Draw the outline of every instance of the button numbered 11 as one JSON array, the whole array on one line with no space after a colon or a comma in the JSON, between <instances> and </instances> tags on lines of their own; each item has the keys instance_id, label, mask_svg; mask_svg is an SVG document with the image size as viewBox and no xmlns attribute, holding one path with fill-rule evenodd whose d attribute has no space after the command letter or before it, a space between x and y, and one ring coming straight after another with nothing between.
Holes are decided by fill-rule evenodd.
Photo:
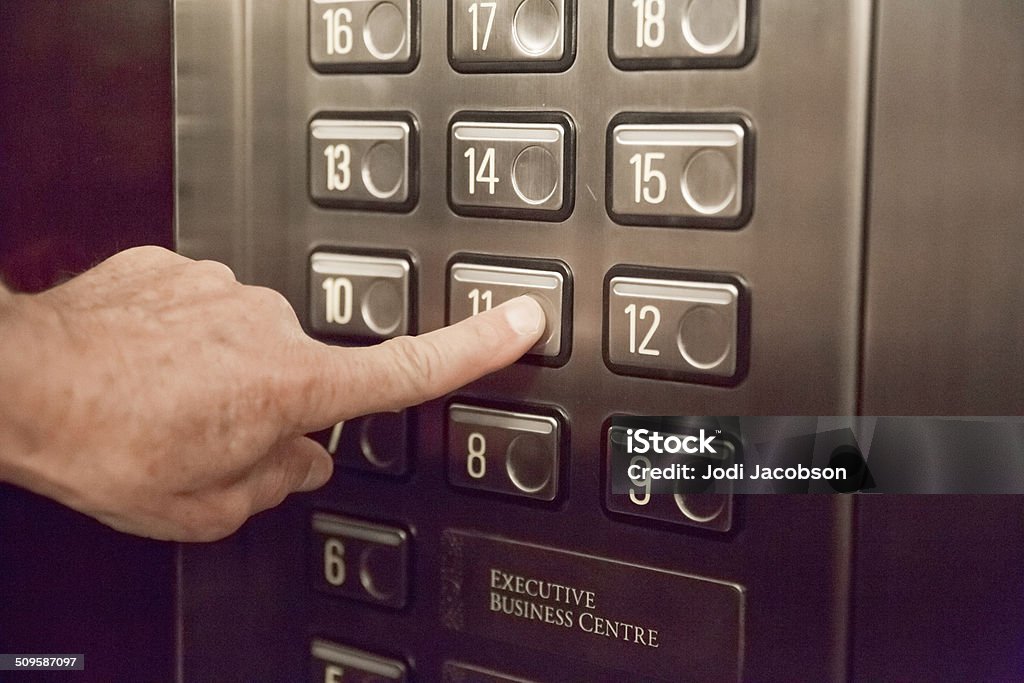
<instances>
[{"instance_id":1,"label":"button numbered 11","mask_svg":"<svg viewBox=\"0 0 1024 683\"><path fill-rule=\"evenodd\" d=\"M385 0L378 2L363 0L309 0L309 53L311 65L319 71L328 73L345 72L382 72L401 73L413 71L418 60L418 0Z\"/></svg>"}]
</instances>

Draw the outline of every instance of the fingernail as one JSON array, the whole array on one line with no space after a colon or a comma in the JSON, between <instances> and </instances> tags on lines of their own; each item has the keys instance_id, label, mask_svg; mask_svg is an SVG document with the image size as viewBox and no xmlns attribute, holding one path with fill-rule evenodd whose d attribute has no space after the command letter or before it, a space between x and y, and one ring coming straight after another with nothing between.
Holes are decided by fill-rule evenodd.
<instances>
[{"instance_id":1,"label":"fingernail","mask_svg":"<svg viewBox=\"0 0 1024 683\"><path fill-rule=\"evenodd\" d=\"M540 333L545 325L545 314L540 304L530 296L524 295L506 302L503 306L508 324L516 333L522 336L531 336Z\"/></svg>"},{"instance_id":2,"label":"fingernail","mask_svg":"<svg viewBox=\"0 0 1024 683\"><path fill-rule=\"evenodd\" d=\"M316 457L311 464L310 468L302 485L300 486L299 491L306 492L318 489L326 484L332 476L333 468L333 462L330 456L325 455Z\"/></svg>"}]
</instances>

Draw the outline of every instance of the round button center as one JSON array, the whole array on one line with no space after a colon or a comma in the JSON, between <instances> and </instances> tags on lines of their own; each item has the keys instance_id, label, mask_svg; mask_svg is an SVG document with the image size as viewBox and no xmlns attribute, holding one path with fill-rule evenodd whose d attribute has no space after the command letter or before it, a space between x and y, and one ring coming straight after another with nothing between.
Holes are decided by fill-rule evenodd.
<instances>
[{"instance_id":1,"label":"round button center","mask_svg":"<svg viewBox=\"0 0 1024 683\"><path fill-rule=\"evenodd\" d=\"M397 149L396 144L382 142L373 146L364 157L362 168L362 176L365 187L375 197L379 199L389 199L395 196L401 187L405 171L401 152Z\"/></svg>"},{"instance_id":2,"label":"round button center","mask_svg":"<svg viewBox=\"0 0 1024 683\"><path fill-rule=\"evenodd\" d=\"M733 334L729 320L722 312L707 306L699 306L688 311L681 320L677 340L679 350L685 360L696 369L707 371L714 369L723 363L728 356L733 344Z\"/></svg>"},{"instance_id":3,"label":"round button center","mask_svg":"<svg viewBox=\"0 0 1024 683\"><path fill-rule=\"evenodd\" d=\"M406 40L406 23L404 15L400 9L390 2L382 2L374 7L368 16L363 30L364 42L368 51L377 59L382 61L394 58L401 52Z\"/></svg>"},{"instance_id":4,"label":"round button center","mask_svg":"<svg viewBox=\"0 0 1024 683\"><path fill-rule=\"evenodd\" d=\"M561 18L557 9L550 0L524 0L515 13L513 21L513 35L516 45L524 52L533 56L540 56L550 51L557 43L561 30Z\"/></svg>"},{"instance_id":5,"label":"round button center","mask_svg":"<svg viewBox=\"0 0 1024 683\"><path fill-rule=\"evenodd\" d=\"M542 438L532 434L521 434L514 439L508 447L506 463L507 472L513 484L524 493L537 493L546 487L554 474L552 453Z\"/></svg>"},{"instance_id":6,"label":"round button center","mask_svg":"<svg viewBox=\"0 0 1024 683\"><path fill-rule=\"evenodd\" d=\"M384 336L394 333L400 325L404 317L404 303L402 293L397 285L387 280L377 280L367 291L362 300L361 309L364 320L373 332L379 335Z\"/></svg>"},{"instance_id":7,"label":"round button center","mask_svg":"<svg viewBox=\"0 0 1024 683\"><path fill-rule=\"evenodd\" d=\"M692 0L683 17L682 29L684 36L693 49L705 55L715 55L725 50L735 40L740 28L740 16L738 3L727 0Z\"/></svg>"},{"instance_id":8,"label":"round button center","mask_svg":"<svg viewBox=\"0 0 1024 683\"><path fill-rule=\"evenodd\" d=\"M516 158L513 165L512 183L515 192L521 200L531 205L540 205L549 201L557 190L559 178L559 171L557 162L553 154L543 147L532 145L522 151Z\"/></svg>"},{"instance_id":9,"label":"round button center","mask_svg":"<svg viewBox=\"0 0 1024 683\"><path fill-rule=\"evenodd\" d=\"M728 156L718 149L706 149L698 152L688 162L683 173L681 187L684 198L695 211L705 215L714 215L723 212L734 200L738 191L736 172Z\"/></svg>"}]
</instances>

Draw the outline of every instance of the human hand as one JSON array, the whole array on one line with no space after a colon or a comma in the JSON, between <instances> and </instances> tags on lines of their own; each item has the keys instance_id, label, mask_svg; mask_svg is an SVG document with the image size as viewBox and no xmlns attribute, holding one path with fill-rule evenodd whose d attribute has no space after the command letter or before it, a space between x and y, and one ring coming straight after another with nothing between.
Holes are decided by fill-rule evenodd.
<instances>
[{"instance_id":1,"label":"human hand","mask_svg":"<svg viewBox=\"0 0 1024 683\"><path fill-rule=\"evenodd\" d=\"M233 533L250 515L278 504L291 492L317 489L331 477L332 460L323 448L302 435L360 415L404 408L437 397L515 361L537 341L545 325L541 306L526 296L455 325L415 338L403 337L369 348L334 348L306 337L288 301L271 289L240 285L226 265L207 261L196 262L157 247L143 247L120 253L84 274L43 294L0 298L0 387L5 387L0 408L0 478L55 499L122 531L155 538L190 541L211 541Z\"/></svg>"}]
</instances>

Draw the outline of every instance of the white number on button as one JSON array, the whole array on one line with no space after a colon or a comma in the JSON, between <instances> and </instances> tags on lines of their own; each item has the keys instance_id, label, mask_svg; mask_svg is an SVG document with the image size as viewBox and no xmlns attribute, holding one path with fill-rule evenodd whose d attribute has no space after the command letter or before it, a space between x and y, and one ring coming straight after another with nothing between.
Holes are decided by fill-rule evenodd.
<instances>
[{"instance_id":1,"label":"white number on button","mask_svg":"<svg viewBox=\"0 0 1024 683\"><path fill-rule=\"evenodd\" d=\"M630 319L629 326L629 353L652 356L660 356L660 350L647 348L660 323L661 319L660 309L651 305L646 305L638 310L637 304L631 304L624 309ZM648 317L652 317L652 323L638 348L637 342L639 322L645 321Z\"/></svg>"},{"instance_id":2,"label":"white number on button","mask_svg":"<svg viewBox=\"0 0 1024 683\"><path fill-rule=\"evenodd\" d=\"M324 151L324 155L327 159L327 191L346 191L351 185L351 148L346 144L329 145Z\"/></svg>"},{"instance_id":3,"label":"white number on button","mask_svg":"<svg viewBox=\"0 0 1024 683\"><path fill-rule=\"evenodd\" d=\"M470 147L463 156L469 160L469 194L476 195L477 184L488 184L488 194L495 195L495 186L499 181L495 171L495 148L490 147L485 150L478 168L476 148Z\"/></svg>"},{"instance_id":4,"label":"white number on button","mask_svg":"<svg viewBox=\"0 0 1024 683\"><path fill-rule=\"evenodd\" d=\"M322 16L325 22L327 51L327 55L344 55L349 53L353 46L353 31L349 25L353 18L351 10L344 8L328 10Z\"/></svg>"},{"instance_id":5,"label":"white number on button","mask_svg":"<svg viewBox=\"0 0 1024 683\"><path fill-rule=\"evenodd\" d=\"M485 290L482 292L478 289L474 289L468 294L468 298L472 301L473 311L472 315L477 315L481 312L491 310L493 303L493 292L490 290Z\"/></svg>"},{"instance_id":6,"label":"white number on button","mask_svg":"<svg viewBox=\"0 0 1024 683\"><path fill-rule=\"evenodd\" d=\"M468 8L468 12L473 16L472 47L473 51L487 51L493 26L497 3L495 2L475 2ZM481 10L487 11L488 15L486 21L486 25L483 31L482 42L480 40L480 32Z\"/></svg>"},{"instance_id":7,"label":"white number on button","mask_svg":"<svg viewBox=\"0 0 1024 683\"><path fill-rule=\"evenodd\" d=\"M346 574L344 559L345 549L343 544L339 539L331 538L325 542L324 549L324 576L326 581L333 586L340 586L345 582Z\"/></svg>"},{"instance_id":8,"label":"white number on button","mask_svg":"<svg viewBox=\"0 0 1024 683\"><path fill-rule=\"evenodd\" d=\"M638 496L636 489L630 488L629 495L630 501L639 506L644 506L648 504L651 496L650 492L651 482L649 471L651 466L651 462L648 458L641 456L634 456L630 462L630 471L635 465L645 469L645 477L642 479L631 477L631 481L635 484L641 487L642 495Z\"/></svg>"},{"instance_id":9,"label":"white number on button","mask_svg":"<svg viewBox=\"0 0 1024 683\"><path fill-rule=\"evenodd\" d=\"M325 667L325 676L324 683L343 683L345 672L341 667L333 665Z\"/></svg>"},{"instance_id":10,"label":"white number on button","mask_svg":"<svg viewBox=\"0 0 1024 683\"><path fill-rule=\"evenodd\" d=\"M326 293L326 306L325 317L328 324L346 325L351 321L353 309L353 291L352 282L346 278L326 278L322 286Z\"/></svg>"},{"instance_id":11,"label":"white number on button","mask_svg":"<svg viewBox=\"0 0 1024 683\"><path fill-rule=\"evenodd\" d=\"M632 6L637 9L637 23L636 44L637 48L657 48L663 44L665 32L665 7L664 0L633 0Z\"/></svg>"},{"instance_id":12,"label":"white number on button","mask_svg":"<svg viewBox=\"0 0 1024 683\"><path fill-rule=\"evenodd\" d=\"M476 432L469 434L467 446L468 450L467 469L469 476L475 479L480 479L484 477L486 470L486 440L482 433Z\"/></svg>"},{"instance_id":13,"label":"white number on button","mask_svg":"<svg viewBox=\"0 0 1024 683\"><path fill-rule=\"evenodd\" d=\"M643 154L637 154L630 158L630 164L635 167L634 202L638 204L643 201L649 204L659 204L663 202L666 196L667 186L667 180L665 174L653 167L655 161L661 161L667 157L664 153L651 152Z\"/></svg>"}]
</instances>

